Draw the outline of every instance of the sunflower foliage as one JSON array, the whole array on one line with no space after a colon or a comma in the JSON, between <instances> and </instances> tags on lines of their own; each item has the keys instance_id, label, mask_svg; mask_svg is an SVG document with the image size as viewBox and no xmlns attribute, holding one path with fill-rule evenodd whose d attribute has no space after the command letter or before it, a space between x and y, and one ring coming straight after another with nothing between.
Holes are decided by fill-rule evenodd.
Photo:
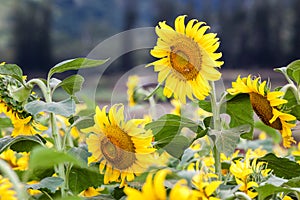
<instances>
[{"instance_id":1,"label":"sunflower foliage","mask_svg":"<svg viewBox=\"0 0 300 200\"><path fill-rule=\"evenodd\" d=\"M127 78L127 106L121 103L102 107L96 106L98 102L83 102L76 94L83 88L84 78L78 74L71 75L61 80L54 75L68 71L96 67L100 67L108 60L95 60L84 58L78 58L61 62L50 69L46 79L36 78L28 80L19 65L0 63L0 135L0 196L4 199L142 199L280 199L300 199L300 143L297 134L297 123L300 119L300 60L296 60L284 67L274 69L286 78L286 84L272 90L270 86L271 82L251 75L244 77L238 76L226 90L217 92L216 85L222 74L219 69L223 64L222 53L217 51L221 43L215 33L207 33L210 27L205 23L195 19L185 22L187 16L183 15L175 19L174 28L163 21L156 26L157 42L149 54L158 59L145 66L152 67L158 74L157 87L140 85L142 77L133 74ZM171 108L168 114L158 115L158 111L152 112L157 101ZM141 118L128 118L125 113L141 109L150 111ZM56 90L63 90L68 97L59 101L55 101Z\"/></svg>"}]
</instances>

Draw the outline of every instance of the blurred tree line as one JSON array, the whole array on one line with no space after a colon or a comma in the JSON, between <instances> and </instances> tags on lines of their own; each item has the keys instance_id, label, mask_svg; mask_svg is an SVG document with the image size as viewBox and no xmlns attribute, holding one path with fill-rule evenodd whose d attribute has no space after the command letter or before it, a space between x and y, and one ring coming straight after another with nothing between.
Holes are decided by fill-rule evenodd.
<instances>
[{"instance_id":1,"label":"blurred tree line","mask_svg":"<svg viewBox=\"0 0 300 200\"><path fill-rule=\"evenodd\" d=\"M174 19L181 14L188 14L188 19L195 18L205 21L212 27L212 31L217 33L221 40L221 49L226 68L272 68L276 66L282 66L300 57L300 0L238 0L163 0L144 1L134 0L113 0L109 1L89 0L16 0L12 1L0 0L0 50L1 60L10 61L18 64L28 70L47 70L54 64L62 60L75 57L85 56L100 42L107 38L124 30L128 30L133 28L154 26L160 21L165 20L173 26ZM151 60L148 49L140 52L133 52L120 57L114 71L127 70L136 65L145 63ZM133 38L126 38L126 45L130 45Z\"/></svg>"}]
</instances>

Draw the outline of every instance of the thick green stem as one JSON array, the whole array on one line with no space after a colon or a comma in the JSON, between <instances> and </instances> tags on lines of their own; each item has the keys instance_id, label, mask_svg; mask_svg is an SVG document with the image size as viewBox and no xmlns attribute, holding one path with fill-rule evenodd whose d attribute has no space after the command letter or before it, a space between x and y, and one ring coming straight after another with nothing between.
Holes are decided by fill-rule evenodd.
<instances>
[{"instance_id":1,"label":"thick green stem","mask_svg":"<svg viewBox=\"0 0 300 200\"><path fill-rule=\"evenodd\" d=\"M57 123L55 113L50 112L50 123L52 136L54 140L54 144L55 148L59 151L63 151L63 147L61 137L58 133ZM39 86L39 87L42 92L46 102L48 103L52 102L51 90L49 82L49 80L48 79L47 85L42 81L39 79L32 79L26 84L31 85L35 84ZM62 185L61 190L62 197L66 196L66 191L65 193L66 187L64 186L68 185L65 174L65 171L64 164L59 164L57 167L57 172L58 176L62 178L64 180L64 184Z\"/></svg>"},{"instance_id":2,"label":"thick green stem","mask_svg":"<svg viewBox=\"0 0 300 200\"><path fill-rule=\"evenodd\" d=\"M221 131L221 124L220 111L220 107L218 102L217 101L216 90L214 82L210 82L211 88L210 101L211 99L211 105L213 116L213 126L212 128L216 131ZM215 143L213 149L213 154L215 162L215 172L218 176L220 181L222 179L221 174L221 166L220 153L217 148Z\"/></svg>"},{"instance_id":3,"label":"thick green stem","mask_svg":"<svg viewBox=\"0 0 300 200\"><path fill-rule=\"evenodd\" d=\"M18 199L20 199L24 200L28 199L28 196L26 191L24 187L20 181L17 175L6 162L1 159L0 160L0 171L8 177L8 178L13 185L14 186L14 190L16 191Z\"/></svg>"}]
</instances>

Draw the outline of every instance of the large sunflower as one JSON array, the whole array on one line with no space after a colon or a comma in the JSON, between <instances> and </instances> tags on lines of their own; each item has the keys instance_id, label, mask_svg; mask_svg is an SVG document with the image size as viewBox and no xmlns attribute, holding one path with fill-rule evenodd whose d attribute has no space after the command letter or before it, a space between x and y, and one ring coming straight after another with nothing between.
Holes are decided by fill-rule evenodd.
<instances>
[{"instance_id":1,"label":"large sunflower","mask_svg":"<svg viewBox=\"0 0 300 200\"><path fill-rule=\"evenodd\" d=\"M106 184L114 181L119 182L121 177L121 183L120 187L123 187L125 183L125 178L128 182L134 180L134 175L137 175L145 171L150 165L154 163L154 158L152 153L155 151L151 144L153 136L151 130L145 130L134 123L134 120L124 121L124 106L120 104L115 104L110 109L108 115L106 113L107 105L101 111L98 106L94 117L95 125L87 130L85 131L93 132L86 141L89 150L92 154L92 157L88 160L94 162L100 161L99 170L100 168L100 173L104 174L104 183Z\"/></svg>"},{"instance_id":2,"label":"large sunflower","mask_svg":"<svg viewBox=\"0 0 300 200\"><path fill-rule=\"evenodd\" d=\"M171 97L173 93L175 99L179 99L182 103L186 103L186 96L193 101L194 96L198 99L203 100L209 93L211 88L210 87L208 81L215 81L221 78L221 73L214 67L219 67L224 63L221 61L216 61L223 55L220 53L215 53L219 46L218 39L214 33L204 33L210 28L203 22L199 22L195 19L189 21L186 26L184 21L186 16L182 15L177 17L175 21L175 30L164 21L159 23L155 30L159 37L156 46L150 51L151 55L160 59L147 65L147 66L154 65L154 71L158 72L158 82L161 83L165 81L164 96Z\"/></svg>"},{"instance_id":3,"label":"large sunflower","mask_svg":"<svg viewBox=\"0 0 300 200\"><path fill-rule=\"evenodd\" d=\"M266 81L261 82L260 78L256 78L253 81L250 74L246 79L246 77L242 78L239 75L236 81L232 83L232 88L227 90L230 94L234 95L240 93L248 93L250 97L250 101L255 112L259 117L262 121L262 122L271 127L275 129L279 130L282 135L284 147L289 148L292 142L295 143L295 141L292 135L291 128L295 127L296 124L290 123L290 121L296 120L296 117L290 114L285 113L280 110L280 107L288 101L280 98L285 94L280 91L275 91L271 92L269 88L268 89L266 85Z\"/></svg>"}]
</instances>

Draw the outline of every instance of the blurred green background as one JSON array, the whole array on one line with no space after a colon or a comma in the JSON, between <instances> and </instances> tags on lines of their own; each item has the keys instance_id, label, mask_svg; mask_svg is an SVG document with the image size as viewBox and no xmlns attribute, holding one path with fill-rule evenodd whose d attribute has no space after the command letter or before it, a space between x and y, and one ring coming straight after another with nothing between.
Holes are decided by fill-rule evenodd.
<instances>
[{"instance_id":1,"label":"blurred green background","mask_svg":"<svg viewBox=\"0 0 300 200\"><path fill-rule=\"evenodd\" d=\"M220 51L223 52L224 68L238 69L261 68L269 69L285 65L298 58L300 53L300 0L182 0L153 0L149 1L129 0L11 0L0 0L0 61L5 61L11 63L16 63L23 68L26 74L45 72L56 63L66 59L86 56L97 44L113 35L125 30L140 27L154 27L158 21L166 20L168 24L173 25L174 20L178 15L187 14L189 19L195 18L206 22L212 27L211 31L217 32L221 40ZM114 68L110 68L111 73L125 71L136 65L152 61L149 51L144 51L142 58L134 53L122 56Z\"/></svg>"}]
</instances>

